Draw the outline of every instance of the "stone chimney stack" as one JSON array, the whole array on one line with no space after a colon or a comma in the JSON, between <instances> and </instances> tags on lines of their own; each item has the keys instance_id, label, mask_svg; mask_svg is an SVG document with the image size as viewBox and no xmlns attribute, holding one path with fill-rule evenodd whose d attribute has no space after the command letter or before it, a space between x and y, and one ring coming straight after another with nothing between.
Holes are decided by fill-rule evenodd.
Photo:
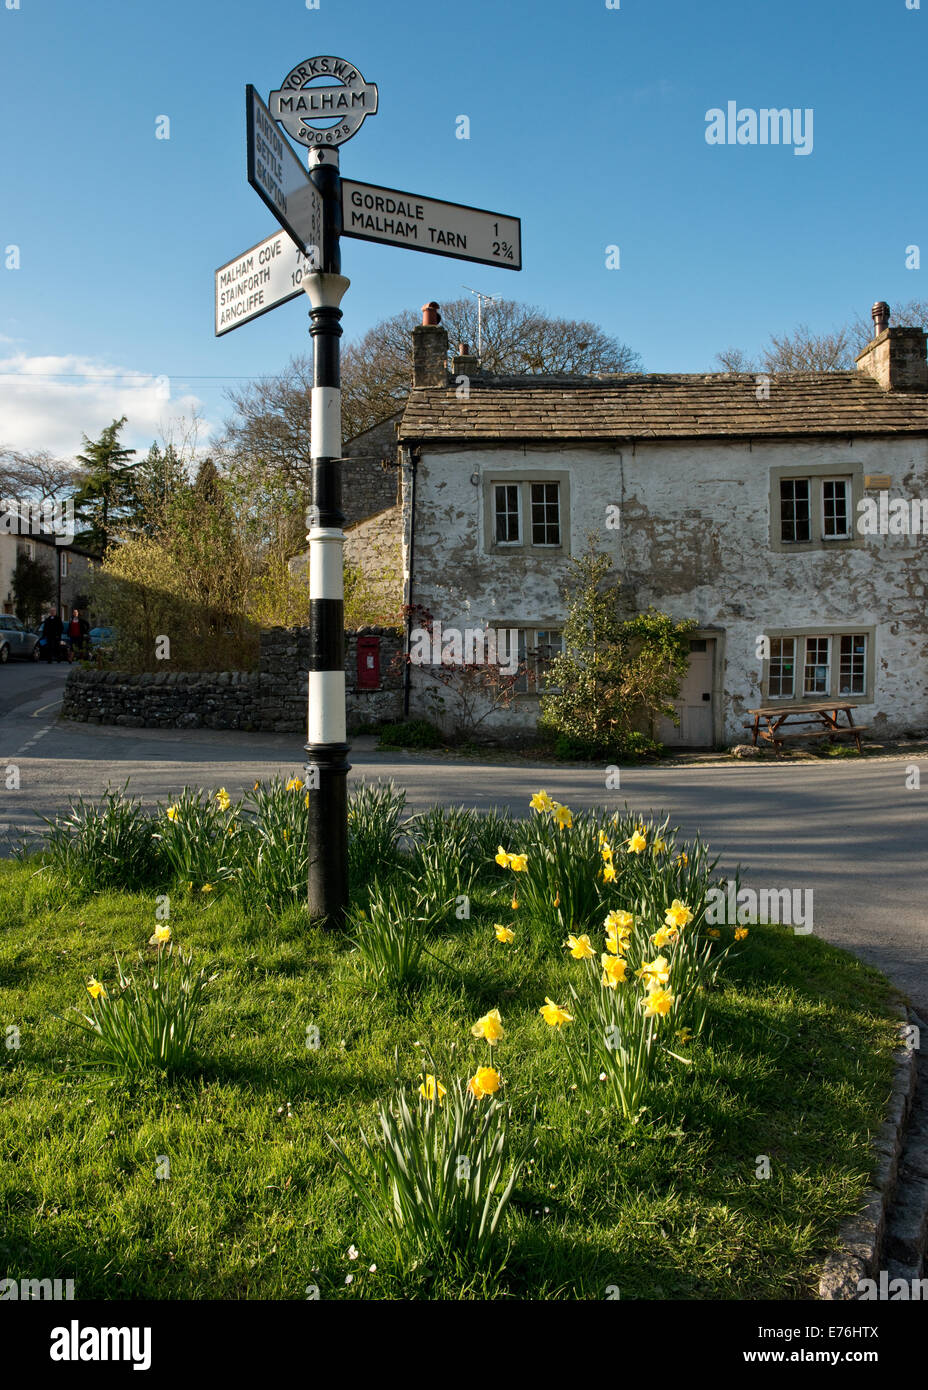
<instances>
[{"instance_id":1,"label":"stone chimney stack","mask_svg":"<svg viewBox=\"0 0 928 1390\"><path fill-rule=\"evenodd\" d=\"M857 368L874 378L884 390L906 392L928 392L928 359L925 354L928 335L924 329L915 327L889 327L890 307L881 300L873 306L874 337L856 360Z\"/></svg>"},{"instance_id":2,"label":"stone chimney stack","mask_svg":"<svg viewBox=\"0 0 928 1390\"><path fill-rule=\"evenodd\" d=\"M468 343L460 343L458 353L453 357L452 368L452 376L456 382L460 376L471 378L480 373L480 362L478 358L470 353L470 349Z\"/></svg>"},{"instance_id":3,"label":"stone chimney stack","mask_svg":"<svg viewBox=\"0 0 928 1390\"><path fill-rule=\"evenodd\" d=\"M413 328L413 387L444 387L448 385L447 360L449 342L447 331L441 324L439 305L433 301L422 307L422 324Z\"/></svg>"}]
</instances>

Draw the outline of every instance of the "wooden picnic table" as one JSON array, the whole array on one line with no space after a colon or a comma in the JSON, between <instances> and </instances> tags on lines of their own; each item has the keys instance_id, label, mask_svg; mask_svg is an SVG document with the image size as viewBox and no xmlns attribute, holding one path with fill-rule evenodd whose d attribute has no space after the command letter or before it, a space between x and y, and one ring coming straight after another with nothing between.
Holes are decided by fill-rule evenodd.
<instances>
[{"instance_id":1,"label":"wooden picnic table","mask_svg":"<svg viewBox=\"0 0 928 1390\"><path fill-rule=\"evenodd\" d=\"M848 735L855 740L858 752L862 752L860 735L868 726L854 724L853 712L858 706L858 702L837 702L831 701L820 703L806 701L784 703L747 710L753 717L753 730L753 746L757 745L759 739L774 744L778 756L785 739L819 738L826 734L842 736ZM795 725L808 725L815 726L807 732L795 732Z\"/></svg>"}]
</instances>

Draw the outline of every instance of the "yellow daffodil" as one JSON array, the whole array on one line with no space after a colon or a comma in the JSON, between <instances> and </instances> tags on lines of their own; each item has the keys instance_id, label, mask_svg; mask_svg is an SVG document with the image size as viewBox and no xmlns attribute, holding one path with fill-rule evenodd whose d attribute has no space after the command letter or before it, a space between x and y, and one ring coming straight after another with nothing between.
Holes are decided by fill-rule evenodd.
<instances>
[{"instance_id":1,"label":"yellow daffodil","mask_svg":"<svg viewBox=\"0 0 928 1390\"><path fill-rule=\"evenodd\" d=\"M231 799L225 788L221 787L214 796L221 810L226 812L231 804Z\"/></svg>"},{"instance_id":2,"label":"yellow daffodil","mask_svg":"<svg viewBox=\"0 0 928 1390\"><path fill-rule=\"evenodd\" d=\"M556 909L558 907L560 902L560 898L559 891L557 891L555 897L553 901L553 905Z\"/></svg>"},{"instance_id":3,"label":"yellow daffodil","mask_svg":"<svg viewBox=\"0 0 928 1390\"><path fill-rule=\"evenodd\" d=\"M675 1002L675 996L663 988L657 988L650 991L641 1002L644 1009L644 1016L646 1017L666 1015Z\"/></svg>"},{"instance_id":4,"label":"yellow daffodil","mask_svg":"<svg viewBox=\"0 0 928 1390\"><path fill-rule=\"evenodd\" d=\"M527 854L509 855L509 867L515 872L527 872Z\"/></svg>"},{"instance_id":5,"label":"yellow daffodil","mask_svg":"<svg viewBox=\"0 0 928 1390\"><path fill-rule=\"evenodd\" d=\"M665 912L665 926L680 929L687 926L693 919L693 913L685 903L678 899L674 899L670 907Z\"/></svg>"},{"instance_id":6,"label":"yellow daffodil","mask_svg":"<svg viewBox=\"0 0 928 1390\"><path fill-rule=\"evenodd\" d=\"M171 938L171 927L165 924L159 924L155 927L153 935L149 940L149 944L154 944L160 946L168 943Z\"/></svg>"},{"instance_id":7,"label":"yellow daffodil","mask_svg":"<svg viewBox=\"0 0 928 1390\"><path fill-rule=\"evenodd\" d=\"M688 865L688 855L684 852L680 852L676 857L675 862L683 865L684 867Z\"/></svg>"},{"instance_id":8,"label":"yellow daffodil","mask_svg":"<svg viewBox=\"0 0 928 1390\"><path fill-rule=\"evenodd\" d=\"M511 944L514 940L514 931L510 928L502 924L494 924L494 928L497 940L504 944Z\"/></svg>"},{"instance_id":9,"label":"yellow daffodil","mask_svg":"<svg viewBox=\"0 0 928 1390\"><path fill-rule=\"evenodd\" d=\"M514 892L511 902L511 909L514 911L519 909L519 903L516 894Z\"/></svg>"},{"instance_id":10,"label":"yellow daffodil","mask_svg":"<svg viewBox=\"0 0 928 1390\"><path fill-rule=\"evenodd\" d=\"M611 864L613 860L613 849L606 843L601 848L601 855L604 863Z\"/></svg>"},{"instance_id":11,"label":"yellow daffodil","mask_svg":"<svg viewBox=\"0 0 928 1390\"><path fill-rule=\"evenodd\" d=\"M680 1043L685 1045L690 1041L693 1036L692 1029L685 1027L677 1031L676 1036Z\"/></svg>"},{"instance_id":12,"label":"yellow daffodil","mask_svg":"<svg viewBox=\"0 0 928 1390\"><path fill-rule=\"evenodd\" d=\"M259 781L256 781L253 785L253 790L257 791L258 790L260 785Z\"/></svg>"},{"instance_id":13,"label":"yellow daffodil","mask_svg":"<svg viewBox=\"0 0 928 1390\"><path fill-rule=\"evenodd\" d=\"M203 893L209 893L213 891L213 886L210 884L206 884L202 886L200 891Z\"/></svg>"},{"instance_id":14,"label":"yellow daffodil","mask_svg":"<svg viewBox=\"0 0 928 1390\"><path fill-rule=\"evenodd\" d=\"M546 995L545 1004L538 1009L549 1026L559 1028L563 1025L573 1022L573 1017L548 997Z\"/></svg>"},{"instance_id":15,"label":"yellow daffodil","mask_svg":"<svg viewBox=\"0 0 928 1390\"><path fill-rule=\"evenodd\" d=\"M560 828L572 828L572 813L566 806L558 804L554 812L554 820Z\"/></svg>"},{"instance_id":16,"label":"yellow daffodil","mask_svg":"<svg viewBox=\"0 0 928 1390\"><path fill-rule=\"evenodd\" d=\"M508 868L510 863L510 857L509 853L505 851L501 845L498 847L498 851L495 857L495 862L500 866L504 868Z\"/></svg>"},{"instance_id":17,"label":"yellow daffodil","mask_svg":"<svg viewBox=\"0 0 928 1390\"><path fill-rule=\"evenodd\" d=\"M678 938L678 932L675 927L663 926L656 932L652 934L650 938L655 948L659 951L663 950L666 945L674 943Z\"/></svg>"},{"instance_id":18,"label":"yellow daffodil","mask_svg":"<svg viewBox=\"0 0 928 1390\"><path fill-rule=\"evenodd\" d=\"M665 851L667 847L665 839L659 838L655 840L655 841L652 847L652 852L655 856Z\"/></svg>"},{"instance_id":19,"label":"yellow daffodil","mask_svg":"<svg viewBox=\"0 0 928 1390\"><path fill-rule=\"evenodd\" d=\"M652 962L644 964L636 973L638 977L646 981L649 989L668 984L670 970L669 963L665 956L659 955Z\"/></svg>"},{"instance_id":20,"label":"yellow daffodil","mask_svg":"<svg viewBox=\"0 0 928 1390\"><path fill-rule=\"evenodd\" d=\"M627 963L625 959L617 956L604 953L600 956L603 973L601 982L604 986L615 989L617 984L626 980Z\"/></svg>"},{"instance_id":21,"label":"yellow daffodil","mask_svg":"<svg viewBox=\"0 0 928 1390\"><path fill-rule=\"evenodd\" d=\"M606 948L608 952L614 955L619 956L623 955L627 949L631 934L628 929L617 929L606 934Z\"/></svg>"},{"instance_id":22,"label":"yellow daffodil","mask_svg":"<svg viewBox=\"0 0 928 1390\"><path fill-rule=\"evenodd\" d=\"M609 934L617 931L630 933L634 925L634 915L625 910L613 909L608 914L604 920L604 925Z\"/></svg>"},{"instance_id":23,"label":"yellow daffodil","mask_svg":"<svg viewBox=\"0 0 928 1390\"><path fill-rule=\"evenodd\" d=\"M420 1094L425 1100L433 1101L437 1098L439 1105L442 1103L443 1098L447 1093L446 1089L437 1079L433 1074L426 1074L424 1082L420 1085L419 1090Z\"/></svg>"},{"instance_id":24,"label":"yellow daffodil","mask_svg":"<svg viewBox=\"0 0 928 1390\"><path fill-rule=\"evenodd\" d=\"M172 823L177 821L178 817L178 808L175 804L167 808L166 813L167 817Z\"/></svg>"},{"instance_id":25,"label":"yellow daffodil","mask_svg":"<svg viewBox=\"0 0 928 1390\"><path fill-rule=\"evenodd\" d=\"M626 842L629 852L637 854L641 853L646 848L647 842L646 837L640 829L636 829Z\"/></svg>"},{"instance_id":26,"label":"yellow daffodil","mask_svg":"<svg viewBox=\"0 0 928 1390\"><path fill-rule=\"evenodd\" d=\"M101 997L106 997L106 992L105 987L93 977L90 978L86 987L88 992L91 996L95 1000Z\"/></svg>"},{"instance_id":27,"label":"yellow daffodil","mask_svg":"<svg viewBox=\"0 0 928 1390\"><path fill-rule=\"evenodd\" d=\"M537 812L549 812L553 810L556 804L545 790L541 790L533 795L530 801L531 808Z\"/></svg>"},{"instance_id":28,"label":"yellow daffodil","mask_svg":"<svg viewBox=\"0 0 928 1390\"><path fill-rule=\"evenodd\" d=\"M472 1027L471 1032L474 1037L484 1038L491 1047L500 1039L505 1036L501 1021L501 1017L498 1009L493 1009L477 1021Z\"/></svg>"},{"instance_id":29,"label":"yellow daffodil","mask_svg":"<svg viewBox=\"0 0 928 1390\"><path fill-rule=\"evenodd\" d=\"M570 949L571 956L578 960L594 958L595 954L589 936L585 934L578 936L570 934L564 944Z\"/></svg>"},{"instance_id":30,"label":"yellow daffodil","mask_svg":"<svg viewBox=\"0 0 928 1390\"><path fill-rule=\"evenodd\" d=\"M294 777L287 781L285 790L289 791L298 791L302 789L304 785L303 781L298 777Z\"/></svg>"},{"instance_id":31,"label":"yellow daffodil","mask_svg":"<svg viewBox=\"0 0 928 1390\"><path fill-rule=\"evenodd\" d=\"M616 871L614 867L611 863L607 863L604 867L602 873L602 878L604 882L614 882L616 879Z\"/></svg>"},{"instance_id":32,"label":"yellow daffodil","mask_svg":"<svg viewBox=\"0 0 928 1390\"><path fill-rule=\"evenodd\" d=\"M716 928L707 928L707 935L711 938L716 939L720 939L722 933Z\"/></svg>"},{"instance_id":33,"label":"yellow daffodil","mask_svg":"<svg viewBox=\"0 0 928 1390\"><path fill-rule=\"evenodd\" d=\"M468 1083L468 1089L478 1099L493 1095L498 1091L500 1084L500 1078L498 1072L493 1067L479 1067Z\"/></svg>"},{"instance_id":34,"label":"yellow daffodil","mask_svg":"<svg viewBox=\"0 0 928 1390\"><path fill-rule=\"evenodd\" d=\"M739 926L735 928L734 935L736 941L743 941L749 934L748 928L743 926Z\"/></svg>"}]
</instances>

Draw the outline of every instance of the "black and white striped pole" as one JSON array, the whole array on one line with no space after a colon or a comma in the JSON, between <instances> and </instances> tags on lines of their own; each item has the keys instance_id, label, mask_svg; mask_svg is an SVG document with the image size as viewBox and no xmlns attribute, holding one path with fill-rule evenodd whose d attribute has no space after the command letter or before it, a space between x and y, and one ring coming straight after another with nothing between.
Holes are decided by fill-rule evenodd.
<instances>
[{"instance_id":1,"label":"black and white striped pole","mask_svg":"<svg viewBox=\"0 0 928 1390\"><path fill-rule=\"evenodd\" d=\"M329 927L342 927L348 899L347 842L347 774L346 697L344 663L343 514L341 507L341 412L339 346L341 334L341 300L350 283L340 272L341 191L337 148L314 148L310 154L310 177L320 195L322 207L321 268L303 277L302 285L309 297L313 354L313 381L311 409L312 497L309 518L310 636L306 788L308 797L308 904L311 917Z\"/></svg>"}]
</instances>

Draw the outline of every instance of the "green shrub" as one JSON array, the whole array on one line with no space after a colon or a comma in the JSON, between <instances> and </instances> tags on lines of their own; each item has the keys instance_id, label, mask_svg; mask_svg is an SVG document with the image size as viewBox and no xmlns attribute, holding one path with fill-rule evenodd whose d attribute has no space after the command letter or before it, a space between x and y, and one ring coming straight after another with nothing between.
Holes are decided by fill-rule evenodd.
<instances>
[{"instance_id":1,"label":"green shrub","mask_svg":"<svg viewBox=\"0 0 928 1390\"><path fill-rule=\"evenodd\" d=\"M432 748L440 746L443 742L441 733L435 725L426 719L414 719L408 721L384 725L380 732L380 747L423 748Z\"/></svg>"}]
</instances>

